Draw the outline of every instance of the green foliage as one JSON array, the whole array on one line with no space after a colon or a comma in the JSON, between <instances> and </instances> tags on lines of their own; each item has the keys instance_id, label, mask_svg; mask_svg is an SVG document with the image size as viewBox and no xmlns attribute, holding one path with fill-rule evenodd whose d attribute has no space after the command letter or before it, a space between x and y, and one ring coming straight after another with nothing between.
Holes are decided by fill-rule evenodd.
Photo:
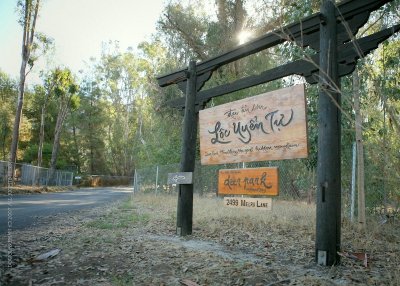
<instances>
[{"instance_id":1,"label":"green foliage","mask_svg":"<svg viewBox=\"0 0 400 286\"><path fill-rule=\"evenodd\" d=\"M52 87L52 91L59 100L63 101L67 98L68 100L78 92L78 87L76 83L73 75L69 69L56 68L51 74L48 80L48 84Z\"/></svg>"},{"instance_id":2,"label":"green foliage","mask_svg":"<svg viewBox=\"0 0 400 286\"><path fill-rule=\"evenodd\" d=\"M11 143L11 138L13 118L13 113L15 109L15 104L18 92L16 82L11 79L4 73L0 70L0 126L0 160L6 161L6 158L8 158L8 149Z\"/></svg>"},{"instance_id":3,"label":"green foliage","mask_svg":"<svg viewBox=\"0 0 400 286\"><path fill-rule=\"evenodd\" d=\"M38 146L37 144L32 144L34 145L30 145L24 150L23 157L23 162L35 165L37 164ZM52 148L52 144L50 143L44 143L42 152L43 156L42 167L49 167L50 160L51 158Z\"/></svg>"}]
</instances>

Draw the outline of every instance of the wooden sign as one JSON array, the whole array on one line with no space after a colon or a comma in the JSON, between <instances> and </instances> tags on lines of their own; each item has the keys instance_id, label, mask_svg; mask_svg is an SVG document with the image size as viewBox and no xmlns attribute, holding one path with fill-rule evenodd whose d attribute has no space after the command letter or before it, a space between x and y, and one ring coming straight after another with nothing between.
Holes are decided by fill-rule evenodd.
<instances>
[{"instance_id":1,"label":"wooden sign","mask_svg":"<svg viewBox=\"0 0 400 286\"><path fill-rule=\"evenodd\" d=\"M260 210L272 210L272 198L250 198L230 197L225 197L224 200L224 205L228 207L247 208L255 209Z\"/></svg>"},{"instance_id":2,"label":"wooden sign","mask_svg":"<svg viewBox=\"0 0 400 286\"><path fill-rule=\"evenodd\" d=\"M211 108L199 112L200 126L200 145L201 161L202 165L229 163L304 158L308 156L307 126L306 115L305 90L304 85L297 85L292 87L282 89Z\"/></svg>"},{"instance_id":3,"label":"wooden sign","mask_svg":"<svg viewBox=\"0 0 400 286\"><path fill-rule=\"evenodd\" d=\"M169 173L168 176L167 183L170 184L192 184L192 172L180 172L178 173Z\"/></svg>"},{"instance_id":4,"label":"wooden sign","mask_svg":"<svg viewBox=\"0 0 400 286\"><path fill-rule=\"evenodd\" d=\"M218 195L230 195L271 196L277 196L279 192L279 186L278 167L272 167L270 168L259 168L237 169L225 169L219 170L218 187Z\"/></svg>"}]
</instances>

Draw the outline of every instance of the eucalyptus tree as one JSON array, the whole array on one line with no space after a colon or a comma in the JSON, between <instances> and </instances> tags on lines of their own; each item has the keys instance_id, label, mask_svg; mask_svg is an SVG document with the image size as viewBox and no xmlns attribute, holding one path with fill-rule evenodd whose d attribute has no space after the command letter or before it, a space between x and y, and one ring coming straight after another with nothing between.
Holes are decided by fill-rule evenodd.
<instances>
[{"instance_id":1,"label":"eucalyptus tree","mask_svg":"<svg viewBox=\"0 0 400 286\"><path fill-rule=\"evenodd\" d=\"M14 107L14 103L17 97L18 91L17 87L17 83L11 79L8 75L0 71L0 102L1 100L0 109L0 148L1 156L2 160L7 161L8 147L11 142L12 121L13 117L12 111Z\"/></svg>"},{"instance_id":2,"label":"eucalyptus tree","mask_svg":"<svg viewBox=\"0 0 400 286\"><path fill-rule=\"evenodd\" d=\"M83 79L80 85L80 105L78 109L72 111L71 115L68 119L68 125L70 130L69 135L70 140L66 142L67 146L74 165L76 165L79 173L100 174L106 174L110 171L106 160L108 151L106 150L107 124L109 105L98 82L94 76L95 72L94 62L92 61L93 66L87 67L90 69L83 74Z\"/></svg>"},{"instance_id":3,"label":"eucalyptus tree","mask_svg":"<svg viewBox=\"0 0 400 286\"><path fill-rule=\"evenodd\" d=\"M399 154L400 146L399 140L400 136L400 109L399 84L398 80L400 76L399 62L400 42L398 38L395 40L384 43L376 52L373 57L369 57L361 74L362 84L367 98L361 98L361 109L364 117L363 132L363 137L365 140L365 166L366 203L367 207L380 202L387 207L393 201L399 203L398 198L400 194L398 187L400 180L400 158Z\"/></svg>"},{"instance_id":4,"label":"eucalyptus tree","mask_svg":"<svg viewBox=\"0 0 400 286\"><path fill-rule=\"evenodd\" d=\"M126 175L133 173L134 167L132 155L133 151L132 136L134 127L132 123L135 118L135 105L138 94L138 82L139 78L137 62L133 54L128 52L124 53L120 52L118 47L114 46L111 51L103 54L96 67L96 78L101 79L98 83L98 87L108 103L108 108L106 112L107 117L106 135L107 159L111 174Z\"/></svg>"},{"instance_id":5,"label":"eucalyptus tree","mask_svg":"<svg viewBox=\"0 0 400 286\"><path fill-rule=\"evenodd\" d=\"M43 34L35 33L36 24L40 7L40 0L19 0L17 4L18 9L21 14L20 24L23 26L22 57L19 79L18 97L12 137L10 153L10 162L15 164L18 146L20 125L24 99L26 76L31 70L40 53L45 53L52 45L52 40Z\"/></svg>"},{"instance_id":6,"label":"eucalyptus tree","mask_svg":"<svg viewBox=\"0 0 400 286\"><path fill-rule=\"evenodd\" d=\"M64 122L71 109L76 109L79 105L78 86L75 81L74 77L69 69L63 69L57 68L52 72L51 77L52 84L54 91L54 96L57 102L58 111L54 134L54 139L50 164L50 182L54 181L54 176L56 167L57 159L59 151L62 128L63 128Z\"/></svg>"},{"instance_id":7,"label":"eucalyptus tree","mask_svg":"<svg viewBox=\"0 0 400 286\"><path fill-rule=\"evenodd\" d=\"M52 95L54 94L54 90L56 82L54 81L54 77L51 73L44 77L44 82L43 86L36 86L36 93L39 94L41 103L40 114L40 119L39 138L37 158L37 166L41 168L42 164L43 147L45 136L45 121L47 109L50 100Z\"/></svg>"},{"instance_id":8,"label":"eucalyptus tree","mask_svg":"<svg viewBox=\"0 0 400 286\"><path fill-rule=\"evenodd\" d=\"M166 7L163 15L158 22L158 31L160 36L167 48L168 53L168 57L173 59L179 65L175 68L181 68L186 65L191 58L202 61L226 51L239 44L238 36L241 31L245 29L253 29L249 26L251 22L247 18L247 14L243 0L217 0L213 5L211 1L195 1L185 5L178 1L172 1ZM237 73L235 64L228 67L232 70Z\"/></svg>"}]
</instances>

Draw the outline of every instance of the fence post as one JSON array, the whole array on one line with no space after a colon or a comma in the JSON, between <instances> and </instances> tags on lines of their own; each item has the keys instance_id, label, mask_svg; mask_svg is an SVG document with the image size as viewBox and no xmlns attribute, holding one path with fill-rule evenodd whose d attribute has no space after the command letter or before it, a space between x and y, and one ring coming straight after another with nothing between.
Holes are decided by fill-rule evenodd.
<instances>
[{"instance_id":1,"label":"fence post","mask_svg":"<svg viewBox=\"0 0 400 286\"><path fill-rule=\"evenodd\" d=\"M134 191L137 193L139 192L138 175L137 170L135 169L134 185L135 185Z\"/></svg>"},{"instance_id":2,"label":"fence post","mask_svg":"<svg viewBox=\"0 0 400 286\"><path fill-rule=\"evenodd\" d=\"M138 192L137 191L137 171L135 168L134 175L134 193Z\"/></svg>"},{"instance_id":3,"label":"fence post","mask_svg":"<svg viewBox=\"0 0 400 286\"><path fill-rule=\"evenodd\" d=\"M48 186L49 182L49 171L47 168L46 173L46 184L44 185Z\"/></svg>"},{"instance_id":4,"label":"fence post","mask_svg":"<svg viewBox=\"0 0 400 286\"><path fill-rule=\"evenodd\" d=\"M155 194L157 197L158 189L158 179L159 171L159 167L157 164L156 169L156 185Z\"/></svg>"},{"instance_id":5,"label":"fence post","mask_svg":"<svg viewBox=\"0 0 400 286\"><path fill-rule=\"evenodd\" d=\"M356 176L356 144L354 141L352 151L352 171L351 190L351 196L350 215L350 221L352 222L354 221L354 217L355 199L355 194Z\"/></svg>"}]
</instances>

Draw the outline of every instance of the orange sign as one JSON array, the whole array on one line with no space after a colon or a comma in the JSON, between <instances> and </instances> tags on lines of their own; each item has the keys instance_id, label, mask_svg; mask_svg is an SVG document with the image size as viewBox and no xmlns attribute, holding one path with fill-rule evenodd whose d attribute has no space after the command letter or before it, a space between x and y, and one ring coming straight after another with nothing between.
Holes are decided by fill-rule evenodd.
<instances>
[{"instance_id":1,"label":"orange sign","mask_svg":"<svg viewBox=\"0 0 400 286\"><path fill-rule=\"evenodd\" d=\"M239 195L262 196L277 196L279 192L279 184L278 167L271 167L269 168L260 168L238 169L224 169L219 171L218 188L218 195Z\"/></svg>"},{"instance_id":2,"label":"orange sign","mask_svg":"<svg viewBox=\"0 0 400 286\"><path fill-rule=\"evenodd\" d=\"M230 163L304 158L308 156L308 149L305 92L304 84L290 87L270 92L203 110L199 112L200 132L200 147L201 161L202 165Z\"/></svg>"}]
</instances>

